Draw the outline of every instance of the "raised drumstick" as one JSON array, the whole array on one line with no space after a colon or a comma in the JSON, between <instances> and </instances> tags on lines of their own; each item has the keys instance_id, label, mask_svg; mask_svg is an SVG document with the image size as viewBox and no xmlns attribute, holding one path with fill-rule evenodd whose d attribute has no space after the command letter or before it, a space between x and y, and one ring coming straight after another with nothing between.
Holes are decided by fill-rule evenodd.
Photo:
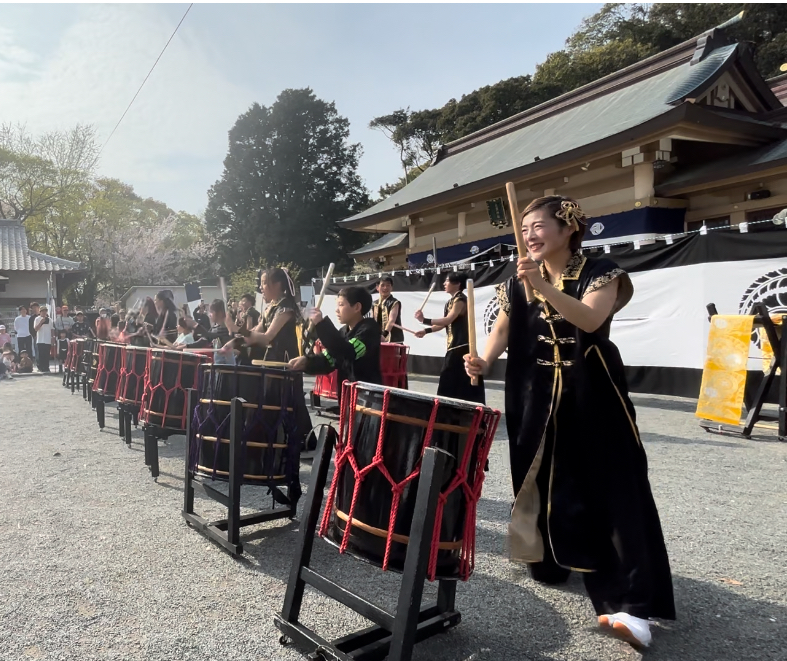
<instances>
[{"instance_id":1,"label":"raised drumstick","mask_svg":"<svg viewBox=\"0 0 787 661\"><path fill-rule=\"evenodd\" d=\"M314 309L319 310L323 302L327 289L327 287L334 269L335 265L334 263L330 263L328 270L325 276L319 297ZM310 322L309 327L309 331L311 331L314 323Z\"/></svg>"},{"instance_id":2,"label":"raised drumstick","mask_svg":"<svg viewBox=\"0 0 787 661\"><path fill-rule=\"evenodd\" d=\"M393 324L393 326L401 330L412 334L416 334L418 332L397 324Z\"/></svg>"},{"instance_id":3,"label":"raised drumstick","mask_svg":"<svg viewBox=\"0 0 787 661\"><path fill-rule=\"evenodd\" d=\"M429 299L431 295L436 287L436 280L432 282L432 283L424 300L418 310L418 311L422 311Z\"/></svg>"},{"instance_id":4,"label":"raised drumstick","mask_svg":"<svg viewBox=\"0 0 787 661\"><path fill-rule=\"evenodd\" d=\"M467 306L468 338L469 352L472 358L476 358L478 356L477 352L476 337L475 309L474 302L474 284L472 279L468 279L466 285ZM474 376L470 379L473 386L478 386L478 377Z\"/></svg>"},{"instance_id":5,"label":"raised drumstick","mask_svg":"<svg viewBox=\"0 0 787 661\"><path fill-rule=\"evenodd\" d=\"M522 229L517 202L515 185L511 182L507 182L506 188L509 206L519 258L528 257L528 253L524 238L522 233ZM533 302L534 296L532 287L527 279L523 279L523 284L525 288L527 302Z\"/></svg>"}]
</instances>

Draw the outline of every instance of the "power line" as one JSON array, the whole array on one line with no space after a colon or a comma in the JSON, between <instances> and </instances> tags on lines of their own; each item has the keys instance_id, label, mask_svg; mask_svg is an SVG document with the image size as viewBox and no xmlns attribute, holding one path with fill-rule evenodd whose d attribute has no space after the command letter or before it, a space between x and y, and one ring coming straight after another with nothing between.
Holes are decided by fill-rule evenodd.
<instances>
[{"instance_id":1,"label":"power line","mask_svg":"<svg viewBox=\"0 0 787 661\"><path fill-rule=\"evenodd\" d=\"M172 40L192 7L194 3L191 3L178 24L148 73L122 115L115 126L102 147L99 153L101 153L108 143L116 131L139 94L161 58Z\"/></svg>"}]
</instances>

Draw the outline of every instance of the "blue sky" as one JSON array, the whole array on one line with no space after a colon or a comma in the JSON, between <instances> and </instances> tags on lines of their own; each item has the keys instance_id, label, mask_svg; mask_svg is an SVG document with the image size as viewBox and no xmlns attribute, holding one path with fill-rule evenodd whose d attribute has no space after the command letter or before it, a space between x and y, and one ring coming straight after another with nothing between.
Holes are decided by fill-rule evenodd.
<instances>
[{"instance_id":1,"label":"blue sky","mask_svg":"<svg viewBox=\"0 0 787 661\"><path fill-rule=\"evenodd\" d=\"M103 153L98 172L131 183L140 195L157 198L176 208L199 214L207 204L207 190L221 175L227 147L227 133L238 116L255 101L268 106L284 88L312 87L319 98L335 102L339 112L351 121L351 140L363 144L360 174L372 192L401 174L396 152L381 133L366 128L372 118L402 107L431 108L504 78L530 73L547 54L559 49L584 17L596 11L601 4L419 4L271 5L195 4L158 66ZM103 144L188 5L4 5L0 5L0 122L24 123L32 133L72 126L76 123L94 124Z\"/></svg>"}]
</instances>

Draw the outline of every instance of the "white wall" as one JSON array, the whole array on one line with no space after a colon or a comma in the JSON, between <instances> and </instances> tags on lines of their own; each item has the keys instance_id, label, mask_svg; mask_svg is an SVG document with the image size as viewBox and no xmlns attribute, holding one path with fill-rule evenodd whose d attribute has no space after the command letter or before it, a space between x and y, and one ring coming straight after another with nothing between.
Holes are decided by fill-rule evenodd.
<instances>
[{"instance_id":1,"label":"white wall","mask_svg":"<svg viewBox=\"0 0 787 661\"><path fill-rule=\"evenodd\" d=\"M49 272L39 271L30 272L4 271L3 273L8 279L5 283L5 292L0 292L0 308L4 299L24 299L28 302L35 300L42 302L46 297Z\"/></svg>"},{"instance_id":2,"label":"white wall","mask_svg":"<svg viewBox=\"0 0 787 661\"><path fill-rule=\"evenodd\" d=\"M130 293L126 298L126 308L132 308L139 298L141 302L147 297L154 298L159 291L167 289L173 291L175 304L179 309L186 301L185 286L141 286L131 288ZM222 295L220 287L212 286L201 286L201 292L203 300L208 304L215 299L221 299Z\"/></svg>"}]
</instances>

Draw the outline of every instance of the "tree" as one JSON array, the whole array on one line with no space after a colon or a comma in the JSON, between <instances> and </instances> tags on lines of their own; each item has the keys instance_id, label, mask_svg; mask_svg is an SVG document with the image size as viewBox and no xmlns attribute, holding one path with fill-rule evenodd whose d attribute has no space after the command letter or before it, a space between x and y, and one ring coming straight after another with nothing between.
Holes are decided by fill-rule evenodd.
<instances>
[{"instance_id":1,"label":"tree","mask_svg":"<svg viewBox=\"0 0 787 661\"><path fill-rule=\"evenodd\" d=\"M403 179L405 184L412 180L410 173L414 170L419 174L425 170L436 155L439 146L443 137L443 131L440 125L441 114L439 110L412 112L408 108L395 111L391 114L374 118L369 124L369 128L379 130L394 143L399 151L399 157L404 173Z\"/></svg>"},{"instance_id":2,"label":"tree","mask_svg":"<svg viewBox=\"0 0 787 661\"><path fill-rule=\"evenodd\" d=\"M86 270L85 278L74 286L68 294L69 302L89 306L96 300L116 300L131 285L175 285L213 275L216 270L213 248L201 219L185 212L176 213L159 201L139 197L129 185L114 179L99 178L75 188L44 213L27 219L25 226L31 247L51 255L81 262Z\"/></svg>"},{"instance_id":3,"label":"tree","mask_svg":"<svg viewBox=\"0 0 787 661\"><path fill-rule=\"evenodd\" d=\"M78 125L68 131L53 131L34 138L24 126L5 124L0 127L0 218L25 221L29 217L43 214L66 198L77 193L88 181L97 164L99 151L93 126Z\"/></svg>"},{"instance_id":4,"label":"tree","mask_svg":"<svg viewBox=\"0 0 787 661\"><path fill-rule=\"evenodd\" d=\"M338 227L335 223L362 210L370 203L357 171L361 145L348 143L349 121L338 114L334 104L318 99L310 89L288 90L282 92L270 107L255 104L238 119L229 133L229 148L222 177L210 190L206 216L207 230L217 243L222 267L231 272L260 263L294 263L308 271L333 261L340 267L351 265L345 253L358 246L363 237Z\"/></svg>"},{"instance_id":5,"label":"tree","mask_svg":"<svg viewBox=\"0 0 787 661\"><path fill-rule=\"evenodd\" d=\"M269 268L278 267L286 269L296 289L296 300L298 297L298 284L300 280L301 270L296 264L289 263L287 264L263 265L259 268L253 267L248 267L240 269L231 275L229 279L228 296L237 301L243 295L247 293L256 294L257 290L257 284L258 270L266 271Z\"/></svg>"}]
</instances>

